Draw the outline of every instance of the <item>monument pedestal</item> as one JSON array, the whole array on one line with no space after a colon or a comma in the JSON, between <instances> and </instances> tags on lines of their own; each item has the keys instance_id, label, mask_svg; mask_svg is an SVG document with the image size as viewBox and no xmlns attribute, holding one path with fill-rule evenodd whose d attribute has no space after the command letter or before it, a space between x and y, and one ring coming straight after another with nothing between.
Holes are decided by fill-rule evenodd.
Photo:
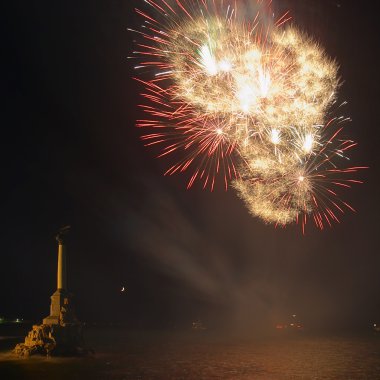
<instances>
[{"instance_id":1,"label":"monument pedestal","mask_svg":"<svg viewBox=\"0 0 380 380\"><path fill-rule=\"evenodd\" d=\"M58 324L60 323L60 316L61 310L64 305L65 299L71 300L71 295L66 291L61 289L57 289L51 297L50 315L47 317L43 319L43 324L49 325Z\"/></svg>"}]
</instances>

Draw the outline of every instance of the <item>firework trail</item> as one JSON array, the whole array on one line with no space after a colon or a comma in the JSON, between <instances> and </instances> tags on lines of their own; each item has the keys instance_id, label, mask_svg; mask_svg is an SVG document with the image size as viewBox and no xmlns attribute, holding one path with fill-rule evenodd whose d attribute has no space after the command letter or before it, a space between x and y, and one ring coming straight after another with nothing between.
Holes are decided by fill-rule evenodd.
<instances>
[{"instance_id":1,"label":"firework trail","mask_svg":"<svg viewBox=\"0 0 380 380\"><path fill-rule=\"evenodd\" d=\"M138 80L144 87L142 108L147 116L136 125L148 131L142 138L148 146L155 145L160 147L160 156L171 156L177 161L167 169L166 174L189 172L188 188L198 180L213 191L218 175L222 178L226 189L232 183L252 214L261 218L266 222L282 225L300 221L304 229L308 219L312 219L318 228L340 221L337 214L353 208L338 197L335 187L348 187L357 181L345 176L362 168L339 169L339 159L346 158L346 151L356 145L350 140L340 139L341 127L334 131L332 127L341 123L341 118L327 119L331 107L336 101L339 84L337 63L329 58L318 44L295 28L284 25L289 18L286 14L274 20L269 1L252 0L249 4L256 8L255 16L248 21L240 2L229 0L144 0L141 9L135 9L143 22L140 30L133 30L139 37L133 59L137 59Z\"/></svg>"}]
</instances>

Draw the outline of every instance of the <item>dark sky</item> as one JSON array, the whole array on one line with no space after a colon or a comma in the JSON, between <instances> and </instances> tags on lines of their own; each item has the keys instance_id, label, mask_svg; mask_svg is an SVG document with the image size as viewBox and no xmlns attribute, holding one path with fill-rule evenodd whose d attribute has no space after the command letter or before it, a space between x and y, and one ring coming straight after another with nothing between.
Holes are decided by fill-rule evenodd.
<instances>
[{"instance_id":1,"label":"dark sky","mask_svg":"<svg viewBox=\"0 0 380 380\"><path fill-rule=\"evenodd\" d=\"M154 159L155 152L143 147L134 124L138 116L139 90L131 78L135 74L127 57L132 49L133 36L126 30L138 21L132 10L139 0L108 1L9 1L3 12L2 33L1 198L0 315L38 319L48 315L50 296L55 289L56 251L55 233L61 225L72 224L72 231L68 243L70 289L77 295L78 316L87 321L122 321L143 326L165 326L184 325L199 317L212 325L224 322L249 326L254 323L273 323L295 313L312 326L364 325L380 318L379 204L378 200L379 172L379 42L376 11L356 1L285 0L275 3L279 9L290 9L295 22L324 45L329 55L337 59L343 81L339 99L349 101L346 112L354 121L346 126L346 132L360 144L352 156L356 164L371 166L364 176L366 183L347 192L347 198L359 212L344 215L342 223L322 232L310 228L303 237L298 227L275 229L251 217L233 191L225 192L221 187L211 194L198 186L186 191L186 177L164 177L165 162ZM127 286L127 293L119 293L122 286Z\"/></svg>"}]
</instances>

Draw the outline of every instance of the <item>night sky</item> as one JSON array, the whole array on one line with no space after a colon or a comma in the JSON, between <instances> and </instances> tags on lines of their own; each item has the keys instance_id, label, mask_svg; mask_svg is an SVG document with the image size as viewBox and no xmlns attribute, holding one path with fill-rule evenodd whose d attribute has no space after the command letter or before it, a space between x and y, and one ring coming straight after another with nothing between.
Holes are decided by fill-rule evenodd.
<instances>
[{"instance_id":1,"label":"night sky","mask_svg":"<svg viewBox=\"0 0 380 380\"><path fill-rule=\"evenodd\" d=\"M380 318L379 187L379 52L378 15L370 4L344 0L275 0L278 10L290 9L294 22L318 40L339 63L342 82L339 99L349 101L344 113L354 120L345 126L345 132L360 144L351 154L353 164L370 166L361 176L366 182L346 192L346 198L359 212L343 215L342 223L322 232L310 227L304 237L297 226L277 230L250 216L235 192L217 188L215 192L203 191L199 184L186 191L187 176L163 177L168 161L155 159L157 151L143 147L135 121L141 114L137 107L140 90L132 78L135 73L127 56L132 52L134 35L126 30L139 22L133 10L138 0L108 1L9 1L3 12L2 31L1 204L0 316L39 320L49 314L50 296L54 291L57 260L55 234L60 226L70 224L73 228L67 240L69 268L69 289L75 293L78 317L84 321L121 322L140 327L167 327L190 326L191 321L200 318L210 326L223 324L245 326L273 324L296 312L307 325L317 327L366 326ZM122 285L128 290L121 294Z\"/></svg>"}]
</instances>

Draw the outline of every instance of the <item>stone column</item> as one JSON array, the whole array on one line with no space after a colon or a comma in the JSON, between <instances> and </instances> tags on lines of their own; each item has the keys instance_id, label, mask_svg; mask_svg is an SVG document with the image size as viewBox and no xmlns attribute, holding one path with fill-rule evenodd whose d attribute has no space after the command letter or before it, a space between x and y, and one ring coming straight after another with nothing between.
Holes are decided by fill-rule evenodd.
<instances>
[{"instance_id":1,"label":"stone column","mask_svg":"<svg viewBox=\"0 0 380 380\"><path fill-rule=\"evenodd\" d=\"M58 240L58 255L57 276L57 290L67 290L67 282L66 261L66 254L65 249L63 243L62 239Z\"/></svg>"},{"instance_id":2,"label":"stone column","mask_svg":"<svg viewBox=\"0 0 380 380\"><path fill-rule=\"evenodd\" d=\"M56 237L58 244L58 252L57 275L57 289L51 297L50 314L49 316L43 319L43 324L47 324L51 325L60 323L60 317L62 308L64 305L65 299L69 299L70 295L67 288L66 254L63 236L67 232L69 227L61 229Z\"/></svg>"}]
</instances>

